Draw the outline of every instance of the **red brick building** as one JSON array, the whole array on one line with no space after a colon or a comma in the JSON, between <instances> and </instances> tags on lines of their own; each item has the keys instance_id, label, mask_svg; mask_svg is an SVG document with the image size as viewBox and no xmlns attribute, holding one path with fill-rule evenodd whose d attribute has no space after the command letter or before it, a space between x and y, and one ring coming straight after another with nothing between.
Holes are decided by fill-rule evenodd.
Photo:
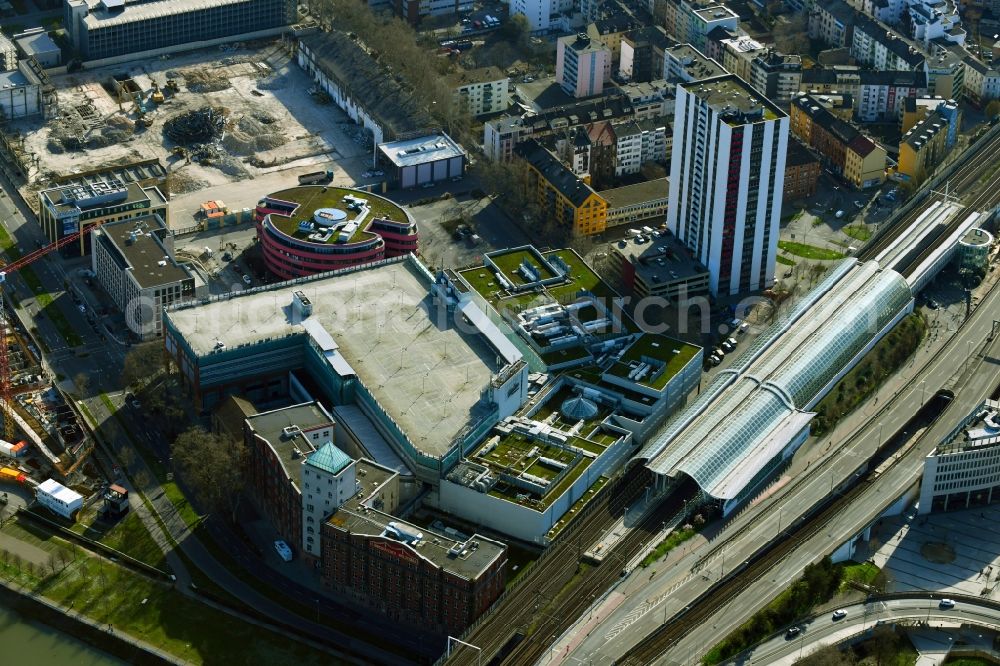
<instances>
[{"instance_id":1,"label":"red brick building","mask_svg":"<svg viewBox=\"0 0 1000 666\"><path fill-rule=\"evenodd\" d=\"M258 509L284 539L296 549L302 548L302 530L301 465L307 455L313 453L317 448L334 439L334 422L329 413L317 401L252 415L245 420L244 438L247 448L247 458L249 494Z\"/></svg>"},{"instance_id":2,"label":"red brick building","mask_svg":"<svg viewBox=\"0 0 1000 666\"><path fill-rule=\"evenodd\" d=\"M459 540L428 532L388 515L353 502L335 512L323 526L322 535L323 564L322 573L324 584L399 621L453 634L459 634L488 608L504 589L507 554L505 544L477 535Z\"/></svg>"},{"instance_id":3,"label":"red brick building","mask_svg":"<svg viewBox=\"0 0 1000 666\"><path fill-rule=\"evenodd\" d=\"M815 194L818 180L821 174L821 165L818 159L796 139L789 137L787 145L783 199L786 202L808 198Z\"/></svg>"}]
</instances>

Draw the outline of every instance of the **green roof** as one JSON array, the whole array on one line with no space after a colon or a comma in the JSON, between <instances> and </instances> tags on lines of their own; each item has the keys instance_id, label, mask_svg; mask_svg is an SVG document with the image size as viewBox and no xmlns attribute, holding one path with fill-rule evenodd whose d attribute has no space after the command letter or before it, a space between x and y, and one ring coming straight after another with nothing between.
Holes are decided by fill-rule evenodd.
<instances>
[{"instance_id":1,"label":"green roof","mask_svg":"<svg viewBox=\"0 0 1000 666\"><path fill-rule=\"evenodd\" d=\"M347 214L346 221L354 220L358 215L346 209L343 199L347 195L368 201L370 213L347 242L354 243L375 235L366 230L374 219L382 218L402 223L409 221L404 210L389 200L374 194L358 190L314 185L289 188L268 194L269 198L300 204L290 217L273 212L270 217L273 225L281 232L301 240L306 239L310 232L299 231L298 226L299 221L306 220L312 221L314 213L320 208L333 208L342 210ZM338 235L334 234L327 244L337 244Z\"/></svg>"},{"instance_id":2,"label":"green roof","mask_svg":"<svg viewBox=\"0 0 1000 666\"><path fill-rule=\"evenodd\" d=\"M306 464L325 471L335 475L338 474L353 462L350 457L331 442L327 442L314 453L308 456Z\"/></svg>"}]
</instances>

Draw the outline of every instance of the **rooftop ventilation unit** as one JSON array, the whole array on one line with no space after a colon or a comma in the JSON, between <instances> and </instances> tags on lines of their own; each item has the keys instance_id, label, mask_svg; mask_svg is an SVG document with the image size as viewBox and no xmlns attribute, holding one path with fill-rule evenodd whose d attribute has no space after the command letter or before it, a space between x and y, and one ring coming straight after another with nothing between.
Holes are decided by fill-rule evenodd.
<instances>
[{"instance_id":1,"label":"rooftop ventilation unit","mask_svg":"<svg viewBox=\"0 0 1000 666\"><path fill-rule=\"evenodd\" d=\"M300 427L296 425L291 425L283 428L282 431L282 437L286 439L292 438L298 435L302 432Z\"/></svg>"}]
</instances>

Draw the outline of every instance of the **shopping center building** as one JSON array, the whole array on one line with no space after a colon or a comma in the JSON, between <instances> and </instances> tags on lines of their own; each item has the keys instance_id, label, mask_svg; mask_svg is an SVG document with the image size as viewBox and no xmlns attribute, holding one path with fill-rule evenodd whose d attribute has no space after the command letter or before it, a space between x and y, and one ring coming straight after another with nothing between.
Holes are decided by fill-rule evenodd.
<instances>
[{"instance_id":1,"label":"shopping center building","mask_svg":"<svg viewBox=\"0 0 1000 666\"><path fill-rule=\"evenodd\" d=\"M207 411L231 395L241 395L258 405L318 401L338 422L337 445L354 458L368 458L399 473L400 496L412 497L424 490L423 505L528 542L546 545L669 415L682 407L701 379L702 349L658 334L644 333L622 312L618 295L572 250L542 251L526 246L486 254L482 267L432 274L412 255L168 308L164 314L165 347L177 363L197 405ZM367 513L352 523L360 526L372 521Z\"/></svg>"}]
</instances>

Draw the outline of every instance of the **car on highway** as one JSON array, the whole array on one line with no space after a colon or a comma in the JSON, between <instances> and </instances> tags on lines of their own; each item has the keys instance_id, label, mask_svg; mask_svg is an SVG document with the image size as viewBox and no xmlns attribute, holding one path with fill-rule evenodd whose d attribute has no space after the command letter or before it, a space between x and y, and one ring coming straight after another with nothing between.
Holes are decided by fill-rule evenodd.
<instances>
[{"instance_id":1,"label":"car on highway","mask_svg":"<svg viewBox=\"0 0 1000 666\"><path fill-rule=\"evenodd\" d=\"M950 609L955 607L955 601L951 599L946 598L939 601L939 608L944 609Z\"/></svg>"},{"instance_id":2,"label":"car on highway","mask_svg":"<svg viewBox=\"0 0 1000 666\"><path fill-rule=\"evenodd\" d=\"M250 276L246 274L245 273L242 277L242 281L248 286L252 285L252 280Z\"/></svg>"},{"instance_id":3,"label":"car on highway","mask_svg":"<svg viewBox=\"0 0 1000 666\"><path fill-rule=\"evenodd\" d=\"M832 615L832 620L835 621L841 620L847 616L847 610L843 609L839 609L834 611Z\"/></svg>"},{"instance_id":4,"label":"car on highway","mask_svg":"<svg viewBox=\"0 0 1000 666\"><path fill-rule=\"evenodd\" d=\"M280 558L285 562L290 562L293 558L293 554L289 545L283 540L278 539L274 543L275 549Z\"/></svg>"},{"instance_id":5,"label":"car on highway","mask_svg":"<svg viewBox=\"0 0 1000 666\"><path fill-rule=\"evenodd\" d=\"M81 313L86 313L86 306L82 304L80 304L79 303L78 308Z\"/></svg>"},{"instance_id":6,"label":"car on highway","mask_svg":"<svg viewBox=\"0 0 1000 666\"><path fill-rule=\"evenodd\" d=\"M786 639L794 638L800 634L802 630L800 626L793 626L789 627L786 633Z\"/></svg>"}]
</instances>

